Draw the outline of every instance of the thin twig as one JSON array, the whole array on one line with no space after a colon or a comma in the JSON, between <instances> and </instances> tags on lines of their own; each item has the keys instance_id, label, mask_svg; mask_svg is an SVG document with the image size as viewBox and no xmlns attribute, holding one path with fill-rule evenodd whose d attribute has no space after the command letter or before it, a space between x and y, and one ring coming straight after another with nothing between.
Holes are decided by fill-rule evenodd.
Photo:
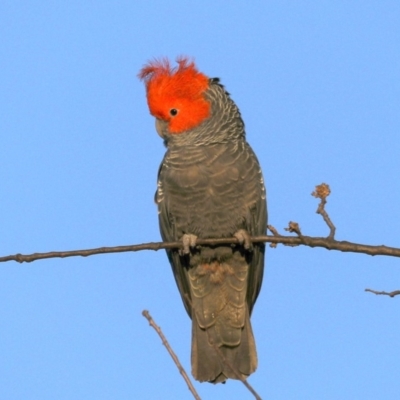
<instances>
[{"instance_id":1,"label":"thin twig","mask_svg":"<svg viewBox=\"0 0 400 400\"><path fill-rule=\"evenodd\" d=\"M296 222L290 221L287 228L284 228L284 230L292 233L296 233L299 237L302 237L303 236L301 232L299 224Z\"/></svg>"},{"instance_id":2,"label":"thin twig","mask_svg":"<svg viewBox=\"0 0 400 400\"><path fill-rule=\"evenodd\" d=\"M279 236L279 234L277 230L274 226L270 225L267 225L267 229L275 236ZM277 247L277 243L270 243L270 245L268 245L272 248L276 248Z\"/></svg>"},{"instance_id":3,"label":"thin twig","mask_svg":"<svg viewBox=\"0 0 400 400\"><path fill-rule=\"evenodd\" d=\"M366 292L370 292L375 294L378 295L386 295L392 297L396 297L394 296L400 295L400 290L396 290L391 292L380 291L376 291L371 289L365 289Z\"/></svg>"},{"instance_id":4,"label":"thin twig","mask_svg":"<svg viewBox=\"0 0 400 400\"><path fill-rule=\"evenodd\" d=\"M224 356L222 352L218 346L214 344L213 345L213 346L215 350L221 359L224 364L228 366L237 378L237 379L241 381L245 386L254 396L257 400L262 400L260 396L258 394L243 376Z\"/></svg>"},{"instance_id":5,"label":"thin twig","mask_svg":"<svg viewBox=\"0 0 400 400\"><path fill-rule=\"evenodd\" d=\"M252 243L280 243L285 245L294 246L304 245L311 247L320 247L329 250L333 250L347 252L361 253L373 256L378 255L400 257L400 248L389 247L382 245L377 246L360 244L346 241L342 241L332 240L328 238L304 236L300 237L285 236L281 235L277 236L259 236L251 237ZM134 252L144 250L153 250L181 248L183 242L152 242L134 245L95 248L82 250L64 251L54 251L43 253L35 253L26 255L18 254L0 257L0 262L16 261L20 263L25 262L32 262L37 260L53 258L62 258L78 256L85 257L98 254L130 252ZM238 243L237 238L207 239L197 240L197 245L202 245L209 244L213 245L220 244L233 244Z\"/></svg>"},{"instance_id":6,"label":"thin twig","mask_svg":"<svg viewBox=\"0 0 400 400\"><path fill-rule=\"evenodd\" d=\"M143 310L142 315L147 319L149 323L155 330L161 338L163 344L166 348L184 379L187 384L189 389L193 395L196 400L201 400L192 383L186 372L180 362L178 358L172 349L161 329L158 325L157 326L147 310Z\"/></svg>"},{"instance_id":7,"label":"thin twig","mask_svg":"<svg viewBox=\"0 0 400 400\"><path fill-rule=\"evenodd\" d=\"M299 224L298 223L293 221L289 221L288 226L287 228L284 228L284 230L289 232L292 233L296 233L300 240L301 240L301 244L307 244L304 236L302 235ZM294 247L299 245L297 244L284 244L285 246L289 246Z\"/></svg>"},{"instance_id":8,"label":"thin twig","mask_svg":"<svg viewBox=\"0 0 400 400\"><path fill-rule=\"evenodd\" d=\"M321 200L316 212L321 215L328 226L330 230L328 237L328 239L333 240L335 235L336 228L332 222L325 208L327 201L326 199L329 195L331 193L329 185L323 183L316 186L315 191L311 195Z\"/></svg>"},{"instance_id":9,"label":"thin twig","mask_svg":"<svg viewBox=\"0 0 400 400\"><path fill-rule=\"evenodd\" d=\"M271 243L271 247L275 247L279 243L289 246L296 246L303 245L311 247L318 247L345 252L363 253L369 255L383 255L387 256L400 257L400 248L389 247L382 245L377 246L360 244L344 241L340 241L334 240L335 231L336 229L325 210L326 200L330 193L329 185L322 183L321 185L317 185L312 195L317 198L322 199L316 212L322 215L330 229L330 233L327 238L317 237L311 237L302 235L298 223L291 222L287 230L297 233L297 237L279 235L277 230L270 224L267 228L272 232L273 236L257 236L251 238L252 243L263 243L267 242ZM132 245L109 247L104 247L81 250L63 251L54 251L43 253L35 253L26 255L18 254L0 257L0 262L14 261L21 262L31 262L36 260L52 258L62 258L78 256L85 257L98 254L129 252L134 252L144 250L153 250L182 248L182 242L178 241L176 242L157 242ZM234 237L232 238L206 239L198 239L196 243L200 245L234 244L238 243L238 239Z\"/></svg>"}]
</instances>

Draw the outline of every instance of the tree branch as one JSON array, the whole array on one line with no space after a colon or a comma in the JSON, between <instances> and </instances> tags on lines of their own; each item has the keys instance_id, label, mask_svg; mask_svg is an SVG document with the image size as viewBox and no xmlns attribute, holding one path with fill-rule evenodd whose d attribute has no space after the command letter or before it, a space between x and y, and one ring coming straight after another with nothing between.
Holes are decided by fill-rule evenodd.
<instances>
[{"instance_id":1,"label":"tree branch","mask_svg":"<svg viewBox=\"0 0 400 400\"><path fill-rule=\"evenodd\" d=\"M190 391L193 395L196 400L201 400L192 383L186 372L180 362L178 358L172 349L161 329L158 325L157 326L147 310L142 310L142 314L148 321L151 327L153 327L161 339L163 344L166 348L177 367L184 379L187 384Z\"/></svg>"},{"instance_id":2,"label":"tree branch","mask_svg":"<svg viewBox=\"0 0 400 400\"><path fill-rule=\"evenodd\" d=\"M396 297L394 296L400 295L400 290L396 290L391 292L380 291L376 291L371 289L365 289L366 292L370 292L375 294L378 295L386 295L392 297Z\"/></svg>"},{"instance_id":3,"label":"tree branch","mask_svg":"<svg viewBox=\"0 0 400 400\"><path fill-rule=\"evenodd\" d=\"M363 253L369 255L383 255L387 256L400 257L400 248L395 248L382 245L377 246L354 243L346 241L338 241L334 239L336 229L331 220L325 208L327 202L326 198L330 195L331 191L328 184L323 183L317 186L311 195L321 200L316 212L321 215L328 226L330 230L328 237L311 237L302 235L299 224L291 221L285 230L297 234L297 237L280 235L276 229L270 224L267 228L272 232L273 236L257 236L251 238L252 243L261 243L269 242L271 247L276 247L278 243L288 246L296 246L303 245L311 247L320 247L330 250L335 250L345 252ZM182 242L178 241L176 242L155 242L132 245L109 247L104 247L81 250L63 251L54 251L43 253L35 253L26 255L18 254L0 257L0 262L14 261L21 262L31 262L36 260L52 258L62 258L78 256L85 257L98 254L129 252L134 252L144 250L153 250L182 248ZM234 237L230 238L208 239L197 239L196 245L238 244L237 238Z\"/></svg>"},{"instance_id":4,"label":"tree branch","mask_svg":"<svg viewBox=\"0 0 400 400\"><path fill-rule=\"evenodd\" d=\"M344 241L338 241L334 239L336 229L325 209L327 202L326 198L330 195L331 191L329 185L323 183L316 186L311 195L321 200L319 204L316 212L320 214L329 228L330 232L327 237L316 237L304 236L301 232L299 223L291 221L285 230L295 234L298 236L286 236L280 235L272 225L268 225L268 229L272 232L272 236L259 236L251 237L252 243L270 243L270 247L277 247L277 243L292 247L302 245L310 247L320 247L329 250L367 254L372 256L379 255L396 257L400 257L400 248L389 247L382 245L368 245ZM92 249L65 251L54 251L43 253L35 253L26 255L18 254L0 257L0 262L16 261L20 263L52 258L62 258L78 256L85 257L98 254L129 252L134 252L144 250L153 250L182 248L182 242L156 242L122 246L93 248ZM230 238L208 239L198 239L196 243L198 246L205 245L234 244L238 244L238 239L234 237ZM388 292L379 292L369 289L365 290L377 294L384 294L393 297L399 294L400 291Z\"/></svg>"},{"instance_id":5,"label":"tree branch","mask_svg":"<svg viewBox=\"0 0 400 400\"><path fill-rule=\"evenodd\" d=\"M256 400L262 400L260 396L258 394L254 389L243 376L224 356L222 352L218 346L214 343L212 343L214 349L220 358L223 363L228 366L235 375L237 379L241 381L248 390L252 393Z\"/></svg>"},{"instance_id":6,"label":"tree branch","mask_svg":"<svg viewBox=\"0 0 400 400\"><path fill-rule=\"evenodd\" d=\"M315 190L311 195L317 198L321 199L320 205L319 203L316 213L320 214L321 215L328 226L330 230L330 232L328 238L333 240L335 234L336 228L333 224L326 210L325 211L325 206L327 202L326 198L330 195L331 191L329 185L328 185L324 183L321 184L316 186Z\"/></svg>"},{"instance_id":7,"label":"tree branch","mask_svg":"<svg viewBox=\"0 0 400 400\"><path fill-rule=\"evenodd\" d=\"M299 237L278 235L273 236L267 235L251 237L252 243L270 243L274 245L281 244L291 246L298 246L302 245L310 247L320 247L329 250L333 250L345 252L350 252L361 253L373 256L380 255L385 256L400 257L400 248L389 247L382 245L368 245L344 241L332 240L328 238L304 236ZM102 254L128 252L133 252L145 250L153 250L181 248L183 242L152 242L143 244L109 247L104 247L81 250L63 251L54 251L42 253L34 253L25 255L19 254L0 257L0 262L16 261L20 263L52 258L63 258L79 256L85 257L98 254ZM197 239L197 245L235 244L239 243L236 237L231 238L209 239Z\"/></svg>"}]
</instances>

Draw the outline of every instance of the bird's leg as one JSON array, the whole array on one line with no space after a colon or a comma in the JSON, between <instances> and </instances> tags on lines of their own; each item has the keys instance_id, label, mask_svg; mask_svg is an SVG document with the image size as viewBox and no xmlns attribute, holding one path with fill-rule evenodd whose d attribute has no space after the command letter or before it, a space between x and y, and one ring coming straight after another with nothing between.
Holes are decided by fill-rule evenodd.
<instances>
[{"instance_id":1,"label":"bird's leg","mask_svg":"<svg viewBox=\"0 0 400 400\"><path fill-rule=\"evenodd\" d=\"M190 248L192 248L196 247L197 237L196 235L190 234L184 234L182 238L183 249L182 251L183 255L191 254L190 253Z\"/></svg>"},{"instance_id":2,"label":"bird's leg","mask_svg":"<svg viewBox=\"0 0 400 400\"><path fill-rule=\"evenodd\" d=\"M243 229L241 229L237 231L233 236L238 239L240 245L244 245L243 246L246 250L250 251L252 250L252 246L251 237L247 231Z\"/></svg>"}]
</instances>

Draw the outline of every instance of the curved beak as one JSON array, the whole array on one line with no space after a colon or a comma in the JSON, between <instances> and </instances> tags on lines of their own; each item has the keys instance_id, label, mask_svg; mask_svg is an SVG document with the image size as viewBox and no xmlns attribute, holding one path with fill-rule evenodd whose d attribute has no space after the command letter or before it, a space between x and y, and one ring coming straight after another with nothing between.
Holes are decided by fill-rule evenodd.
<instances>
[{"instance_id":1,"label":"curved beak","mask_svg":"<svg viewBox=\"0 0 400 400\"><path fill-rule=\"evenodd\" d=\"M167 125L168 123L166 121L156 118L155 124L157 133L161 138L165 139L167 135Z\"/></svg>"}]
</instances>

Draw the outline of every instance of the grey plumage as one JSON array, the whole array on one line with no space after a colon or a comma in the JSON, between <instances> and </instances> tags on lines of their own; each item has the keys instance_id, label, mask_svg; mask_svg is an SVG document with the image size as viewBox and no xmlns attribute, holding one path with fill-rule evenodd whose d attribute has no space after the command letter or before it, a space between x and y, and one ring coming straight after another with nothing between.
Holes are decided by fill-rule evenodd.
<instances>
[{"instance_id":1,"label":"grey plumage","mask_svg":"<svg viewBox=\"0 0 400 400\"><path fill-rule=\"evenodd\" d=\"M211 115L198 126L181 134L170 134L164 121L157 120L157 130L164 139L168 149L159 169L156 201L158 205L161 235L165 241L181 240L184 234L192 234L200 238L232 237L237 231L244 229L251 235L260 235L266 232L267 217L265 188L258 160L245 138L244 126L239 110L217 79L210 79L209 87L203 95L211 104ZM261 287L264 264L264 244L255 244L250 252L240 245L206 246L192 249L189 255L183 255L177 250L168 250L167 252L184 305L192 321L192 373L198 381L222 382L229 378L237 379L236 375L222 359L221 355L245 377L251 374L257 368L257 358L253 334L249 318Z\"/></svg>"}]
</instances>

